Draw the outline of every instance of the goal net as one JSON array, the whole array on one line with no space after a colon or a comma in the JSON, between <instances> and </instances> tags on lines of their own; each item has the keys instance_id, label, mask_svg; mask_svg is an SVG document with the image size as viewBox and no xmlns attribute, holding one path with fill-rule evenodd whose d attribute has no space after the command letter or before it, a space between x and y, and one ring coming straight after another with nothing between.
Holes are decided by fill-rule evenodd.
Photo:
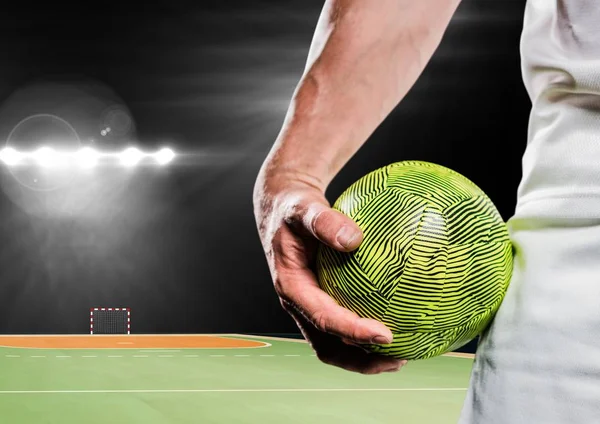
<instances>
[{"instance_id":1,"label":"goal net","mask_svg":"<svg viewBox=\"0 0 600 424\"><path fill-rule=\"evenodd\" d=\"M131 312L129 308L91 308L90 313L90 334L131 334Z\"/></svg>"}]
</instances>

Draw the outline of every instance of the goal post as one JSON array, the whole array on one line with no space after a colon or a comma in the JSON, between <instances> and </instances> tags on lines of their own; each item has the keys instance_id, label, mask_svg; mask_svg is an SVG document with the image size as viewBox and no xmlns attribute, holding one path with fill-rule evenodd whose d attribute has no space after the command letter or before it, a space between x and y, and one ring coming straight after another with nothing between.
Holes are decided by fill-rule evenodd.
<instances>
[{"instance_id":1,"label":"goal post","mask_svg":"<svg viewBox=\"0 0 600 424\"><path fill-rule=\"evenodd\" d=\"M130 308L90 308L90 335L99 334L131 334L131 312Z\"/></svg>"}]
</instances>

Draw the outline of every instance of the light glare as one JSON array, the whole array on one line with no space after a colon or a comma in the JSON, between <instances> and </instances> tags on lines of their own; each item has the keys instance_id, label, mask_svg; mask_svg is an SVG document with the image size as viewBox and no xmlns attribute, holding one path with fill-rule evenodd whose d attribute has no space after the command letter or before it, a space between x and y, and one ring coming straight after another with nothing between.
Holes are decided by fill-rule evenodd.
<instances>
[{"instance_id":1,"label":"light glare","mask_svg":"<svg viewBox=\"0 0 600 424\"><path fill-rule=\"evenodd\" d=\"M43 147L34 152L34 157L38 164L43 167L53 167L61 164L61 159L55 150L49 147Z\"/></svg>"},{"instance_id":2,"label":"light glare","mask_svg":"<svg viewBox=\"0 0 600 424\"><path fill-rule=\"evenodd\" d=\"M99 159L99 155L96 151L89 147L84 147L77 152L76 159L79 166L86 168L91 168L97 165Z\"/></svg>"},{"instance_id":3,"label":"light glare","mask_svg":"<svg viewBox=\"0 0 600 424\"><path fill-rule=\"evenodd\" d=\"M174 159L175 155L175 154L171 149L167 148L163 148L155 154L155 158L157 162L161 165L165 165L169 163Z\"/></svg>"},{"instance_id":4,"label":"light glare","mask_svg":"<svg viewBox=\"0 0 600 424\"><path fill-rule=\"evenodd\" d=\"M120 157L122 164L129 167L137 165L143 156L142 152L136 148L131 147L133 148L129 148L122 152Z\"/></svg>"},{"instance_id":5,"label":"light glare","mask_svg":"<svg viewBox=\"0 0 600 424\"><path fill-rule=\"evenodd\" d=\"M172 162L177 155L171 148L164 147L157 151L151 152L145 152L135 147L130 147L120 152L102 152L97 150L90 146L82 146L78 149L74 151L58 151L51 147L47 146L43 146L35 151L19 151L11 147L5 147L0 150L0 161L9 166L21 165L36 166L47 168L67 167L72 168L92 168L97 166L101 163L108 165L115 164L115 161L122 166L131 167L135 166L146 158L152 158L154 163L161 166L164 166Z\"/></svg>"},{"instance_id":6,"label":"light glare","mask_svg":"<svg viewBox=\"0 0 600 424\"><path fill-rule=\"evenodd\" d=\"M15 165L19 163L22 157L22 155L14 149L9 147L4 147L0 152L0 160L5 163L5 164L10 166Z\"/></svg>"}]
</instances>

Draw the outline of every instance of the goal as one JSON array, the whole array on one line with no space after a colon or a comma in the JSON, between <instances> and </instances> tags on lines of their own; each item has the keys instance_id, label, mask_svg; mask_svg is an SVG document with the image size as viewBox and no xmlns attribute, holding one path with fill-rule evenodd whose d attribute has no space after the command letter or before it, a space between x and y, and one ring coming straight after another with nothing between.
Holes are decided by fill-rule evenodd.
<instances>
[{"instance_id":1,"label":"goal","mask_svg":"<svg viewBox=\"0 0 600 424\"><path fill-rule=\"evenodd\" d=\"M90 308L90 334L131 334L131 310L128 308Z\"/></svg>"}]
</instances>

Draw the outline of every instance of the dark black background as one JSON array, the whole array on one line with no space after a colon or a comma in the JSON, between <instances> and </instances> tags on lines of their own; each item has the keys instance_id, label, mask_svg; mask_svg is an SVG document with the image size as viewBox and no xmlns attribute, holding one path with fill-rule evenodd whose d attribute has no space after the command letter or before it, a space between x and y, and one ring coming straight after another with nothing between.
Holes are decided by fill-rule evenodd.
<instances>
[{"instance_id":1,"label":"dark black background","mask_svg":"<svg viewBox=\"0 0 600 424\"><path fill-rule=\"evenodd\" d=\"M281 310L273 290L253 220L251 195L255 176L279 129L294 86L300 76L322 2L310 0L274 1L163 1L136 5L116 2L72 5L14 6L3 8L0 30L0 102L38 81L96 81L113 91L110 95L126 104L135 120L137 144L152 146L165 139L187 156L168 170L140 169L121 186L86 203L83 215L46 212L34 214L0 193L0 333L86 333L90 306L131 307L134 333L205 333L224 332L295 333L293 322ZM361 175L396 160L417 159L445 164L472 179L487 192L507 220L514 210L530 105L521 80L519 50L524 0L464 0L433 60L410 93L336 179L327 193L331 200Z\"/></svg>"}]
</instances>

